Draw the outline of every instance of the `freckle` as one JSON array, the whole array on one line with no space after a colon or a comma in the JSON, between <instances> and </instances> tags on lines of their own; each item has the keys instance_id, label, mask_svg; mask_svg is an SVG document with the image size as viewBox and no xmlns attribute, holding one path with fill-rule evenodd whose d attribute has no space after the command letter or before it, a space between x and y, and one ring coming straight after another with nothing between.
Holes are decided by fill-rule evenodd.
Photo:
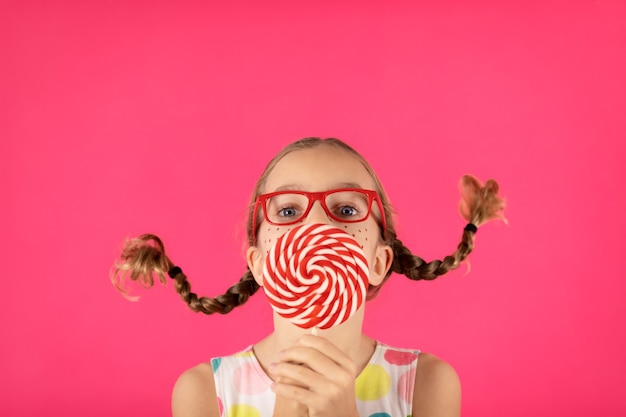
<instances>
[{"instance_id":1,"label":"freckle","mask_svg":"<svg viewBox=\"0 0 626 417\"><path fill-rule=\"evenodd\" d=\"M367 241L368 239L366 236L365 240Z\"/></svg>"},{"instance_id":2,"label":"freckle","mask_svg":"<svg viewBox=\"0 0 626 417\"><path fill-rule=\"evenodd\" d=\"M360 248L362 249L365 247L362 245L360 245Z\"/></svg>"},{"instance_id":3,"label":"freckle","mask_svg":"<svg viewBox=\"0 0 626 417\"><path fill-rule=\"evenodd\" d=\"M271 229L269 228L267 230L269 233Z\"/></svg>"},{"instance_id":4,"label":"freckle","mask_svg":"<svg viewBox=\"0 0 626 417\"><path fill-rule=\"evenodd\" d=\"M270 242L272 241L271 238L267 241Z\"/></svg>"},{"instance_id":5,"label":"freckle","mask_svg":"<svg viewBox=\"0 0 626 417\"><path fill-rule=\"evenodd\" d=\"M353 237L356 237L355 234L352 234Z\"/></svg>"},{"instance_id":6,"label":"freckle","mask_svg":"<svg viewBox=\"0 0 626 417\"><path fill-rule=\"evenodd\" d=\"M349 227L346 225L343 227L347 229Z\"/></svg>"},{"instance_id":7,"label":"freckle","mask_svg":"<svg viewBox=\"0 0 626 417\"><path fill-rule=\"evenodd\" d=\"M359 233L363 233L362 232L359 228Z\"/></svg>"},{"instance_id":8,"label":"freckle","mask_svg":"<svg viewBox=\"0 0 626 417\"><path fill-rule=\"evenodd\" d=\"M278 232L279 228L279 227L277 227L276 229ZM268 230L269 232L269 229Z\"/></svg>"}]
</instances>

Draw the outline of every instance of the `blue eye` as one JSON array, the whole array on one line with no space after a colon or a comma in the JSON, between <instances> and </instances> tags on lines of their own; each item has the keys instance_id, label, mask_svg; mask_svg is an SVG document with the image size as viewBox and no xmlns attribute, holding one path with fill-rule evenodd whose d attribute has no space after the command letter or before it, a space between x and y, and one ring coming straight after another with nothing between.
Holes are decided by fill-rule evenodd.
<instances>
[{"instance_id":1,"label":"blue eye","mask_svg":"<svg viewBox=\"0 0 626 417\"><path fill-rule=\"evenodd\" d=\"M297 215L297 211L295 208L291 207L283 207L285 208L281 208L278 212L278 215L282 217L293 217Z\"/></svg>"},{"instance_id":2,"label":"blue eye","mask_svg":"<svg viewBox=\"0 0 626 417\"><path fill-rule=\"evenodd\" d=\"M339 215L343 217L353 217L358 215L358 211L356 208L349 206L341 206L339 209Z\"/></svg>"}]
</instances>

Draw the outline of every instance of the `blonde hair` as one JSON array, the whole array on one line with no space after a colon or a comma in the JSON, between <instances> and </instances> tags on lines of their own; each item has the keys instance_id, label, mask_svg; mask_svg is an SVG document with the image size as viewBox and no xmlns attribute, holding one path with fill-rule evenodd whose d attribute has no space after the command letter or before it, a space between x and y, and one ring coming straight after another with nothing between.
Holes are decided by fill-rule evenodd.
<instances>
[{"instance_id":1,"label":"blonde hair","mask_svg":"<svg viewBox=\"0 0 626 417\"><path fill-rule=\"evenodd\" d=\"M461 180L460 185L462 196L460 211L462 215L473 227L466 227L455 252L439 260L427 262L415 255L397 238L390 201L377 175L365 158L353 148L339 139L310 137L299 140L286 146L268 163L253 190L248 213L247 228L248 245L254 245L254 234L252 220L256 199L261 194L269 176L277 163L289 153L321 146L330 146L344 151L356 158L364 167L373 179L382 204L386 222L386 229L381 231L381 241L393 249L393 262L383 281L379 286L369 286L367 299L373 299L393 272L404 275L413 280L432 280L458 267L474 248L475 228L490 220L498 218L503 219L504 200L498 196L498 184L493 180L489 180L483 185L474 177L466 174ZM126 241L120 260L114 264L111 276L113 284L127 297L126 280L137 281L145 287L152 287L155 275L161 283L166 283L166 272L174 279L176 290L192 310L210 314L217 313L226 314L236 307L245 303L259 288L250 270L246 271L239 281L228 289L225 294L214 297L198 297L192 290L186 276L166 255L164 246L160 238L150 233Z\"/></svg>"}]
</instances>

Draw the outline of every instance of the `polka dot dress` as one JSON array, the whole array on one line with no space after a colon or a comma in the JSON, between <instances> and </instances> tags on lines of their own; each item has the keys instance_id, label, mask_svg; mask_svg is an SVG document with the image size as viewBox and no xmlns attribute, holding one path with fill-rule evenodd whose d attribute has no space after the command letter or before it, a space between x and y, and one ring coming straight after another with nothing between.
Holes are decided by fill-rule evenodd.
<instances>
[{"instance_id":1,"label":"polka dot dress","mask_svg":"<svg viewBox=\"0 0 626 417\"><path fill-rule=\"evenodd\" d=\"M418 355L418 351L390 347L379 342L370 361L355 381L356 398L359 415L365 417L387 417L410 416ZM221 417L272 417L275 396L270 387L272 381L262 369L250 347L242 352L229 356L211 359Z\"/></svg>"}]
</instances>

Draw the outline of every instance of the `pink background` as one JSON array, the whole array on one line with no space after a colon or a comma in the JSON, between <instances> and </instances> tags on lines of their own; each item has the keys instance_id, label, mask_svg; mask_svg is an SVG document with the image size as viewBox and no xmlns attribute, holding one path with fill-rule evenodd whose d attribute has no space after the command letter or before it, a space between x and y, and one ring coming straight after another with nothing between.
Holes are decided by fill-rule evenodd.
<instances>
[{"instance_id":1,"label":"pink background","mask_svg":"<svg viewBox=\"0 0 626 417\"><path fill-rule=\"evenodd\" d=\"M368 307L365 331L386 343L432 352L454 365L463 381L463 416L626 416L625 276L624 272L626 116L626 2L606 1L467 2L271 2L140 2L0 2L0 251L3 282L1 287L0 412L1 416L167 416L174 379L186 368L253 343L271 330L270 310L262 293L228 316L207 317L189 312L169 285L145 293L138 304L124 300L109 283L108 273L125 237L149 231L163 236L172 258L186 270L198 294L217 295L243 274L243 224L250 191L268 159L287 143L304 136L338 136L358 148L378 171L397 209L400 238L427 260L453 251L465 224L457 213L457 180L465 173L497 178L508 201L509 227L493 222L480 229L469 275L460 270L433 282L413 282L396 275Z\"/></svg>"}]
</instances>

